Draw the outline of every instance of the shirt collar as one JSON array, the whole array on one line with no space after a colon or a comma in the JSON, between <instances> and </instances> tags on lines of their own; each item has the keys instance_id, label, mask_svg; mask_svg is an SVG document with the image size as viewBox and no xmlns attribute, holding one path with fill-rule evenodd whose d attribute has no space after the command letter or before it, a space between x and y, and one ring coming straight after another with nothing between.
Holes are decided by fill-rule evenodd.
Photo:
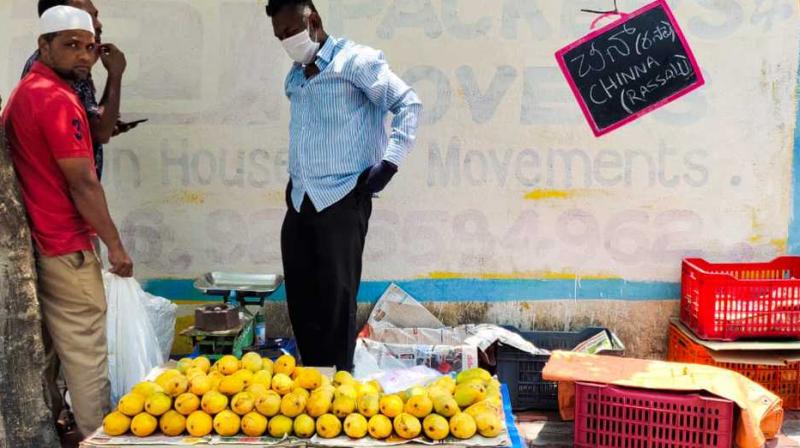
<instances>
[{"instance_id":1,"label":"shirt collar","mask_svg":"<svg viewBox=\"0 0 800 448\"><path fill-rule=\"evenodd\" d=\"M73 88L72 84L62 78L54 71L49 67L40 61L37 60L32 66L30 72L38 74L46 78L55 82L63 87L71 90Z\"/></svg>"},{"instance_id":2,"label":"shirt collar","mask_svg":"<svg viewBox=\"0 0 800 448\"><path fill-rule=\"evenodd\" d=\"M334 37L329 35L321 49L318 51L315 63L320 70L324 70L327 66L332 60L335 55L334 51L339 41L339 40Z\"/></svg>"}]
</instances>

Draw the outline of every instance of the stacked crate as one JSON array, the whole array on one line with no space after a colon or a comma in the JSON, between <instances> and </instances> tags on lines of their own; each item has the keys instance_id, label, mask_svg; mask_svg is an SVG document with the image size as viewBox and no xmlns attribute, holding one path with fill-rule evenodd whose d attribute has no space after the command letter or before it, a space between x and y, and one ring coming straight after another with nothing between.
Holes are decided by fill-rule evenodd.
<instances>
[{"instance_id":1,"label":"stacked crate","mask_svg":"<svg viewBox=\"0 0 800 448\"><path fill-rule=\"evenodd\" d=\"M768 263L730 264L714 264L701 259L686 259L682 267L681 320L670 323L669 331L668 361L709 365L736 371L780 395L785 409L800 409L800 319L800 257L783 257ZM574 447L645 447L670 446L693 447L732 447L734 406L731 401L699 394L685 394L632 389L606 385L577 383ZM788 353L779 349L795 350Z\"/></svg>"},{"instance_id":2,"label":"stacked crate","mask_svg":"<svg viewBox=\"0 0 800 448\"><path fill-rule=\"evenodd\" d=\"M771 352L777 347L797 350L800 337L800 257L783 257L767 263L739 263L717 264L700 259L688 259L683 261L682 272L681 305L680 323L673 322L669 328L668 360L717 366L738 372L769 389L782 398L785 409L800 409L800 362L792 361L793 356L785 356L786 362L772 362L761 364L750 362L726 362L717 360L719 351L732 352L742 347L742 341L759 343L749 344L751 349L760 347ZM713 341L715 350L705 347L703 341Z\"/></svg>"}]
</instances>

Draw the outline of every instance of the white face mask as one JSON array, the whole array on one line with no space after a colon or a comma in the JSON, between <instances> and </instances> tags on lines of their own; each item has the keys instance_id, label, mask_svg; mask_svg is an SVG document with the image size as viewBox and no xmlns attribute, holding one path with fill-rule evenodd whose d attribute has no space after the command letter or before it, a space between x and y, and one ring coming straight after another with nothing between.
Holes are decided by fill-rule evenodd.
<instances>
[{"instance_id":1,"label":"white face mask","mask_svg":"<svg viewBox=\"0 0 800 448\"><path fill-rule=\"evenodd\" d=\"M302 64L308 64L312 62L319 48L319 43L312 41L308 29L281 41L282 46L290 58L296 62Z\"/></svg>"}]
</instances>

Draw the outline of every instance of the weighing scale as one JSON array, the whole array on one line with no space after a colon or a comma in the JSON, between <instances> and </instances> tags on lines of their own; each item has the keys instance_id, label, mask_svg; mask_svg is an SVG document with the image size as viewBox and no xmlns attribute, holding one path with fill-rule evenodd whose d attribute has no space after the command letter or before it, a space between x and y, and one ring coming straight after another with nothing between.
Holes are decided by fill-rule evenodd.
<instances>
[{"instance_id":1,"label":"weighing scale","mask_svg":"<svg viewBox=\"0 0 800 448\"><path fill-rule=\"evenodd\" d=\"M214 331L203 330L192 326L182 331L181 335L192 338L194 354L206 356L213 360L229 353L240 358L245 350L254 345L254 326L257 316L262 316L265 299L274 293L283 284L283 276L274 274L249 274L243 273L209 272L196 279L193 286L206 295L219 298L220 305L207 305L198 309L210 312L209 307L218 308L220 313L231 307L238 311L239 322L227 328ZM254 313L249 310L247 306L257 306L258 310Z\"/></svg>"}]
</instances>

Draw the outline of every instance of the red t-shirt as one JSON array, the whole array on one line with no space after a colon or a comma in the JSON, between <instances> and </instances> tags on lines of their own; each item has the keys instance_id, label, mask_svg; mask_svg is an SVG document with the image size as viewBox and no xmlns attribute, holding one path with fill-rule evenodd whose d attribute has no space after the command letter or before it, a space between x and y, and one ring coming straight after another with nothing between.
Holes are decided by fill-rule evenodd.
<instances>
[{"instance_id":1,"label":"red t-shirt","mask_svg":"<svg viewBox=\"0 0 800 448\"><path fill-rule=\"evenodd\" d=\"M13 92L3 112L1 120L7 135L11 157L20 183L31 226L33 237L40 252L47 256L57 256L84 250L92 250L91 236L95 233L91 227L80 215L71 197L67 181L57 163L58 159L87 158L90 162L87 169L95 170L91 134L87 116L76 94L70 85L44 64L37 62Z\"/></svg>"}]
</instances>

